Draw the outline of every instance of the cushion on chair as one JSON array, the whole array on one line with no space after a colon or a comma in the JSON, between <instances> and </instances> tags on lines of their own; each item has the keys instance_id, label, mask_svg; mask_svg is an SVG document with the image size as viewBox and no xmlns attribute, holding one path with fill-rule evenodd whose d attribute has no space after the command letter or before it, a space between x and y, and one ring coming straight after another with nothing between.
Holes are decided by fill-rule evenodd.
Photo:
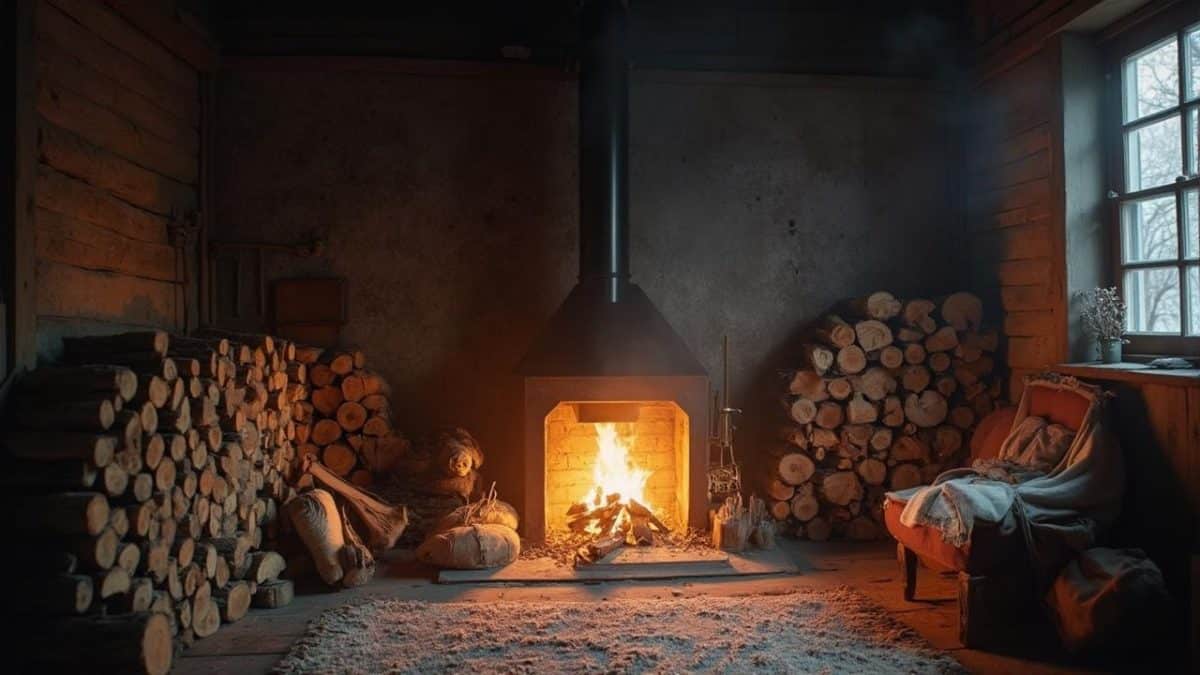
<instances>
[{"instance_id":1,"label":"cushion on chair","mask_svg":"<svg viewBox=\"0 0 1200 675\"><path fill-rule=\"evenodd\" d=\"M1050 423L1057 423L1077 432L1080 428L1091 403L1087 397L1073 391L1031 384L1028 415L1044 418Z\"/></svg>"},{"instance_id":2,"label":"cushion on chair","mask_svg":"<svg viewBox=\"0 0 1200 675\"><path fill-rule=\"evenodd\" d=\"M994 410L981 420L972 434L970 442L970 460L985 459L990 459L998 456L1002 445L1010 431L1018 408L1011 406Z\"/></svg>"}]
</instances>

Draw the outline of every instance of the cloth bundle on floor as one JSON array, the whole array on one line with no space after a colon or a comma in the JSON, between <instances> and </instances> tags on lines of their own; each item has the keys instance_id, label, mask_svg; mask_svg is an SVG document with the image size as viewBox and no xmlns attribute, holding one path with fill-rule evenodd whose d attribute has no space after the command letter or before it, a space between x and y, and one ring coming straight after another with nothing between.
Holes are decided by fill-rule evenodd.
<instances>
[{"instance_id":1,"label":"cloth bundle on floor","mask_svg":"<svg viewBox=\"0 0 1200 675\"><path fill-rule=\"evenodd\" d=\"M517 512L511 505L498 500L494 482L487 495L478 501L459 508L443 517L417 550L417 559L442 568L459 569L482 569L503 566L514 562L520 554L520 540L515 530L519 523Z\"/></svg>"},{"instance_id":2,"label":"cloth bundle on floor","mask_svg":"<svg viewBox=\"0 0 1200 675\"><path fill-rule=\"evenodd\" d=\"M452 528L445 532L434 534L427 538L417 550L416 555L419 560L439 567L455 569L483 569L507 565L516 560L520 552L520 541L515 531L503 525L493 524L480 524Z\"/></svg>"},{"instance_id":3,"label":"cloth bundle on floor","mask_svg":"<svg viewBox=\"0 0 1200 675\"><path fill-rule=\"evenodd\" d=\"M325 490L315 489L299 495L287 502L284 507L293 527L311 556L321 578L328 585L346 587L361 585L372 579L375 569L375 559L354 530L345 513L339 513L333 496Z\"/></svg>"},{"instance_id":4,"label":"cloth bundle on floor","mask_svg":"<svg viewBox=\"0 0 1200 675\"><path fill-rule=\"evenodd\" d=\"M1161 571L1140 549L1095 548L1087 551L1066 565L1047 594L1046 601L1051 610L1062 641L1069 651L1077 653L1101 650L1108 652L1137 649L1155 642L1152 637L1162 626L1162 618L1168 615L1169 599Z\"/></svg>"}]
</instances>

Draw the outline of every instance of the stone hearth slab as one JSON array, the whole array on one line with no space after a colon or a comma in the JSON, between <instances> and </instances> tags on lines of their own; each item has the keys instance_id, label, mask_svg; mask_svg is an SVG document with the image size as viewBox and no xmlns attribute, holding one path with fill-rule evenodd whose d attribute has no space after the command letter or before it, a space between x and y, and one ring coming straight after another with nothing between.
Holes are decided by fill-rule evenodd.
<instances>
[{"instance_id":1,"label":"stone hearth slab","mask_svg":"<svg viewBox=\"0 0 1200 675\"><path fill-rule=\"evenodd\" d=\"M484 570L441 570L436 581L445 584L474 583L550 583L637 580L660 580L678 578L745 576L792 573L800 570L784 551L778 549L737 554L711 550L684 551L665 549L626 547L592 565L574 568L551 558L519 560L503 568Z\"/></svg>"}]
</instances>

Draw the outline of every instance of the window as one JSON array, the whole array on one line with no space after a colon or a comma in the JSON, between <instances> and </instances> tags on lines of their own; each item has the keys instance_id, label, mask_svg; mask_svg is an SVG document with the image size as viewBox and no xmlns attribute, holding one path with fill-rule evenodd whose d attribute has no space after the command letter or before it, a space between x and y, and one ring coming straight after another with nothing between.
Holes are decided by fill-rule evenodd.
<instances>
[{"instance_id":1,"label":"window","mask_svg":"<svg viewBox=\"0 0 1200 675\"><path fill-rule=\"evenodd\" d=\"M1117 279L1127 304L1127 331L1133 344L1130 352L1196 354L1200 345L1200 153L1200 24L1191 24L1122 56L1119 61L1120 130L1118 183L1123 188L1116 198Z\"/></svg>"}]
</instances>

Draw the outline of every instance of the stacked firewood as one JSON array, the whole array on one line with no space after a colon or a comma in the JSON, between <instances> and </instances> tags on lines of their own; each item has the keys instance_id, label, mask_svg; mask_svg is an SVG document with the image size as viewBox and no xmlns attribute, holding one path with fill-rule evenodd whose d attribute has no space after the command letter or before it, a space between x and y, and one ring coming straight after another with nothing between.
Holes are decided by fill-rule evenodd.
<instances>
[{"instance_id":1,"label":"stacked firewood","mask_svg":"<svg viewBox=\"0 0 1200 675\"><path fill-rule=\"evenodd\" d=\"M298 353L298 360L308 368L308 378L311 389L307 400L297 400L293 405L293 419L309 427L301 432L299 455L317 458L334 473L361 487L368 487L379 477L392 473L409 448L407 440L392 428L389 384L378 373L365 369L365 356L362 351L307 348Z\"/></svg>"},{"instance_id":2,"label":"stacked firewood","mask_svg":"<svg viewBox=\"0 0 1200 675\"><path fill-rule=\"evenodd\" d=\"M992 410L1000 393L1000 379L994 376L997 334L982 328L983 304L971 293L957 293L936 301L919 298L903 301L886 292L879 292L842 304L838 314L823 317L810 332L811 341L801 347L801 368L786 372L787 391L782 400L788 421L779 434L784 442L773 450L767 488L772 515L797 535L820 541L836 535L854 539L871 539L881 535L883 493L926 483L960 462L976 422Z\"/></svg>"},{"instance_id":3,"label":"stacked firewood","mask_svg":"<svg viewBox=\"0 0 1200 675\"><path fill-rule=\"evenodd\" d=\"M304 388L305 368L294 361L295 346L266 336L229 336L173 337L157 330L105 336L64 339L64 365L35 369L20 379L8 401L3 439L6 465L0 477L17 508L16 527L37 539L25 549L29 572L19 586L20 606L43 618L30 625L31 632L56 638L55 648L39 651L40 658L132 672L164 672L170 665L174 646L213 634L222 623L240 620L250 606L278 607L291 599L291 582L277 579L285 566L281 556L263 547L274 531L280 505L293 495L296 425L291 418L291 398Z\"/></svg>"}]
</instances>

